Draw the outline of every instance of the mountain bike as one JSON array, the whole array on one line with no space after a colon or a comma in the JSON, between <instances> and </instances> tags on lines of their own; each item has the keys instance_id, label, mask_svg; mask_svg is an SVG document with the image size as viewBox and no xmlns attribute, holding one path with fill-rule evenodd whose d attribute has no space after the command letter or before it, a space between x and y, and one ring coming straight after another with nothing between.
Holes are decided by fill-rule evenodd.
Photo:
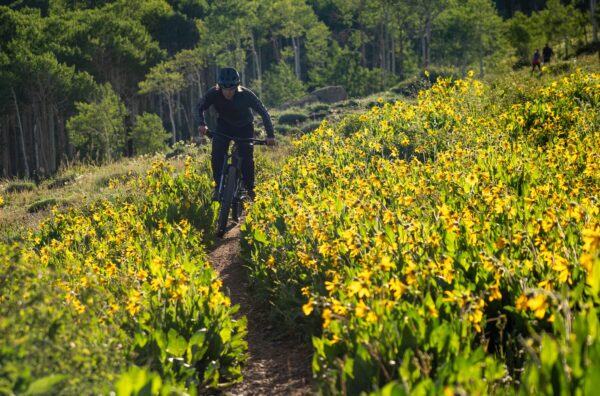
<instances>
[{"instance_id":1,"label":"mountain bike","mask_svg":"<svg viewBox=\"0 0 600 396\"><path fill-rule=\"evenodd\" d=\"M239 143L248 143L252 145L266 145L268 141L254 138L242 138L234 137L212 131L208 133L208 137L221 136L234 142L230 152L226 153L223 167L220 178L219 187L217 193L217 200L220 205L217 223L217 234L220 238L225 234L230 213L233 221L238 222L243 209L243 203L247 196L247 192L243 185L242 172L241 167L242 159L239 153Z\"/></svg>"}]
</instances>

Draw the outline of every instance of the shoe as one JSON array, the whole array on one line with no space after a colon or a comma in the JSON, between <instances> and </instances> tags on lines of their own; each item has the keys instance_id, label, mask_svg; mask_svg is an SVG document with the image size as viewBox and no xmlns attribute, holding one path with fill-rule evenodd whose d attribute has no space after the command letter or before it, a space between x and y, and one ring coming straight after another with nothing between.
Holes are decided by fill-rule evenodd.
<instances>
[{"instance_id":1,"label":"shoe","mask_svg":"<svg viewBox=\"0 0 600 396\"><path fill-rule=\"evenodd\" d=\"M214 191L211 199L213 202L218 201L218 189L215 189Z\"/></svg>"},{"instance_id":2,"label":"shoe","mask_svg":"<svg viewBox=\"0 0 600 396\"><path fill-rule=\"evenodd\" d=\"M256 196L254 189L249 189L247 193L247 197L248 197L250 201L254 201Z\"/></svg>"}]
</instances>

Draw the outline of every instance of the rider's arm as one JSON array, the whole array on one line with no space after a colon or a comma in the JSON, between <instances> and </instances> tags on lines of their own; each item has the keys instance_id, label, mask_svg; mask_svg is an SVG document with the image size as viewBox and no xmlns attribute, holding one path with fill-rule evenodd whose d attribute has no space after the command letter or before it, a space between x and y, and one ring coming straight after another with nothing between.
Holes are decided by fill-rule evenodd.
<instances>
[{"instance_id":1,"label":"rider's arm","mask_svg":"<svg viewBox=\"0 0 600 396\"><path fill-rule=\"evenodd\" d=\"M201 99L198 105L199 123L200 126L206 126L206 120L205 122L204 112L213 104L215 96L216 89L212 88L205 93L205 94Z\"/></svg>"},{"instance_id":2,"label":"rider's arm","mask_svg":"<svg viewBox=\"0 0 600 396\"><path fill-rule=\"evenodd\" d=\"M274 130L271 118L267 110L263 104L254 93L248 91L251 98L250 103L250 107L260 115L263 121L263 124L266 130L267 136L270 138L274 138Z\"/></svg>"}]
</instances>

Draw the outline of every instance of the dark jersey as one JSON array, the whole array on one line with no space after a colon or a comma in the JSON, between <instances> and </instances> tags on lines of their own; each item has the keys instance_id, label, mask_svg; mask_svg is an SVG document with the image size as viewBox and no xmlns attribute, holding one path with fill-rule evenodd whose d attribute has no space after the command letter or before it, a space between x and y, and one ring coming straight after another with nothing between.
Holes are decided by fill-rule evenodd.
<instances>
[{"instance_id":1,"label":"dark jersey","mask_svg":"<svg viewBox=\"0 0 600 396\"><path fill-rule=\"evenodd\" d=\"M217 126L220 131L226 133L233 133L237 130L241 129L245 129L252 126L254 118L251 109L258 113L262 118L268 137L274 137L274 131L271 119L265 107L255 94L250 90L244 87L235 92L232 100L227 100L215 86L207 91L198 105L200 125L206 125L204 113L211 105L215 108L218 114Z\"/></svg>"}]
</instances>

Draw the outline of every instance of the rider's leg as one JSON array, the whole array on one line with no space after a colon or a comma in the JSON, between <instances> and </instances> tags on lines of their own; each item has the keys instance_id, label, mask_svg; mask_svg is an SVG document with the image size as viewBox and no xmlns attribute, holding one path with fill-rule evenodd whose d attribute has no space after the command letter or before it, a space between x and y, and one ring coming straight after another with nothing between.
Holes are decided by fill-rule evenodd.
<instances>
[{"instance_id":1,"label":"rider's leg","mask_svg":"<svg viewBox=\"0 0 600 396\"><path fill-rule=\"evenodd\" d=\"M240 167L242 171L242 176L245 186L248 191L248 195L252 198L254 197L255 169L253 154L253 145L243 143L239 145L239 152L242 162ZM237 136L244 138L254 138L254 130L253 125L249 125L249 126L242 128L237 131Z\"/></svg>"},{"instance_id":2,"label":"rider's leg","mask_svg":"<svg viewBox=\"0 0 600 396\"><path fill-rule=\"evenodd\" d=\"M253 145L247 144L239 144L239 151L242 162L241 166L244 183L248 191L248 195L252 198L254 198L255 172L255 167L253 155Z\"/></svg>"},{"instance_id":3,"label":"rider's leg","mask_svg":"<svg viewBox=\"0 0 600 396\"><path fill-rule=\"evenodd\" d=\"M214 136L212 140L212 149L211 160L213 179L215 182L215 193L218 191L221 174L228 148L229 144L229 140L220 136Z\"/></svg>"}]
</instances>

